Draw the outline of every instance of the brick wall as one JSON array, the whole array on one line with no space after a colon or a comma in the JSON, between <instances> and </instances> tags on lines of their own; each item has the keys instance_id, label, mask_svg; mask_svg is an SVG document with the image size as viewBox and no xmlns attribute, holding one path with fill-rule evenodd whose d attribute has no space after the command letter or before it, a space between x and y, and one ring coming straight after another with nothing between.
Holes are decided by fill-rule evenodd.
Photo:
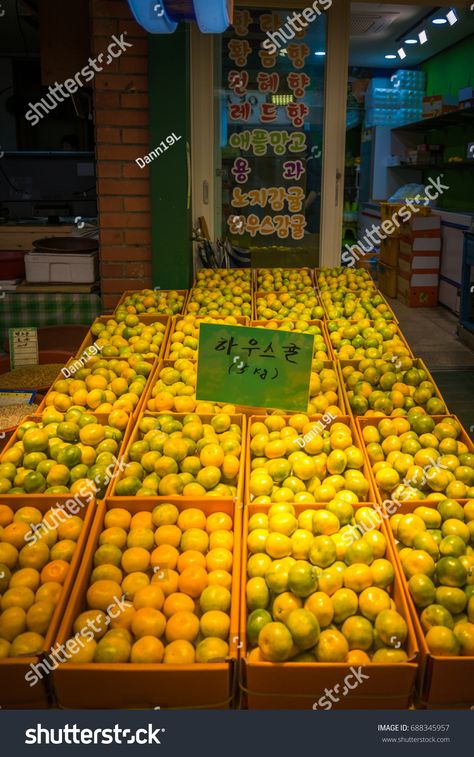
<instances>
[{"instance_id":1,"label":"brick wall","mask_svg":"<svg viewBox=\"0 0 474 757\"><path fill-rule=\"evenodd\" d=\"M134 45L128 49L93 79L94 94L98 205L100 241L101 279L104 311L113 309L124 289L137 289L151 286L151 226L149 173L147 168L140 169L134 159L149 153L148 47L147 35L132 17L126 0L90 0L93 56L106 50L113 34L119 36L126 31L126 41Z\"/></svg>"}]
</instances>

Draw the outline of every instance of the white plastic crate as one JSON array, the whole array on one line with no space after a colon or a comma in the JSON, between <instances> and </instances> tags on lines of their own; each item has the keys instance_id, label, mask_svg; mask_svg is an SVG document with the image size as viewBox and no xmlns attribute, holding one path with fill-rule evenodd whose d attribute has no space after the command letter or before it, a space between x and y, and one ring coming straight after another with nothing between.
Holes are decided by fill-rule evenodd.
<instances>
[{"instance_id":1,"label":"white plastic crate","mask_svg":"<svg viewBox=\"0 0 474 757\"><path fill-rule=\"evenodd\" d=\"M63 254L30 252L25 255L25 261L26 281L33 283L94 283L98 277L98 252L76 254L72 253Z\"/></svg>"}]
</instances>

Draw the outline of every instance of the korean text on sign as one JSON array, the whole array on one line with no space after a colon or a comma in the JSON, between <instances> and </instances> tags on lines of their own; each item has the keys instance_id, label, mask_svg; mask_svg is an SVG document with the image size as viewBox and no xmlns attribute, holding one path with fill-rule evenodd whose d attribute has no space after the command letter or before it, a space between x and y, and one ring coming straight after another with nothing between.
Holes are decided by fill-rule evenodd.
<instances>
[{"instance_id":1,"label":"korean text on sign","mask_svg":"<svg viewBox=\"0 0 474 757\"><path fill-rule=\"evenodd\" d=\"M228 402L238 405L269 408L278 408L290 411L307 411L313 347L313 336L306 334L292 333L288 331L202 323L200 329L200 337L196 396L199 401Z\"/></svg>"}]
</instances>

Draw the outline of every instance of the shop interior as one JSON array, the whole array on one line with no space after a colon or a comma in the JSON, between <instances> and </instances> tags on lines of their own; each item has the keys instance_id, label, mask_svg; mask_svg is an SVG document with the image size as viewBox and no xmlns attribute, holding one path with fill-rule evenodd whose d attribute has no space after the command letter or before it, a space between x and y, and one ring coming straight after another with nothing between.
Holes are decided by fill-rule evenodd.
<instances>
[{"instance_id":1,"label":"shop interior","mask_svg":"<svg viewBox=\"0 0 474 757\"><path fill-rule=\"evenodd\" d=\"M0 721L8 710L74 711L177 710L308 710L394 710L415 716L429 711L474 709L474 62L474 7L342 0L246 0L0 0ZM324 699L354 669L370 673L337 699Z\"/></svg>"}]
</instances>

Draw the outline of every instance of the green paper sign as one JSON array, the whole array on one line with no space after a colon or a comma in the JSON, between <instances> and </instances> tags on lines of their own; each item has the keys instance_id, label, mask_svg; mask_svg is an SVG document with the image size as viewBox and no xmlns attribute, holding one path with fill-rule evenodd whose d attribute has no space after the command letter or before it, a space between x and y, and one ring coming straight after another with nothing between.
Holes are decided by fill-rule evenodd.
<instances>
[{"instance_id":1,"label":"green paper sign","mask_svg":"<svg viewBox=\"0 0 474 757\"><path fill-rule=\"evenodd\" d=\"M239 405L307 412L313 350L313 336L309 334L294 333L288 331L206 323L201 323L200 328L196 397L198 401L224 402Z\"/></svg>"}]
</instances>

